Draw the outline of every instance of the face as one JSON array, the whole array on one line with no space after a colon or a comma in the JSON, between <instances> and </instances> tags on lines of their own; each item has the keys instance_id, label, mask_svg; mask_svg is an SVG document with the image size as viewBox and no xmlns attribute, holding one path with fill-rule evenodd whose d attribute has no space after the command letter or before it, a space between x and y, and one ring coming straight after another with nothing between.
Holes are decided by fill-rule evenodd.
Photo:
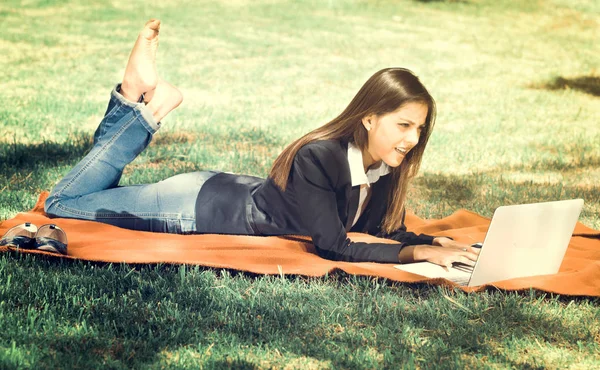
<instances>
[{"instance_id":1,"label":"face","mask_svg":"<svg viewBox=\"0 0 600 370\"><path fill-rule=\"evenodd\" d=\"M365 171L372 165L382 161L391 167L396 167L400 165L408 152L417 145L422 131L425 124L428 111L427 105L416 102L411 102L406 104L394 111L380 116L376 115L371 115L363 118L362 122L368 133L368 145L367 149L363 154L363 163L365 166Z\"/></svg>"}]
</instances>

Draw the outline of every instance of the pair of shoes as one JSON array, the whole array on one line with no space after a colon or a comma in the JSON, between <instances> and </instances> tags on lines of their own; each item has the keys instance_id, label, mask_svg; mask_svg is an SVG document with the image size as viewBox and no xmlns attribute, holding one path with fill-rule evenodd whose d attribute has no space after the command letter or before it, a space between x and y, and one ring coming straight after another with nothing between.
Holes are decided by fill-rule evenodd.
<instances>
[{"instance_id":1,"label":"pair of shoes","mask_svg":"<svg viewBox=\"0 0 600 370\"><path fill-rule=\"evenodd\" d=\"M66 234L61 228L54 224L45 224L39 228L35 225L31 223L26 223L15 226L7 231L0 241L0 246L5 246L26 249L34 249L48 251L67 255L67 238Z\"/></svg>"}]
</instances>

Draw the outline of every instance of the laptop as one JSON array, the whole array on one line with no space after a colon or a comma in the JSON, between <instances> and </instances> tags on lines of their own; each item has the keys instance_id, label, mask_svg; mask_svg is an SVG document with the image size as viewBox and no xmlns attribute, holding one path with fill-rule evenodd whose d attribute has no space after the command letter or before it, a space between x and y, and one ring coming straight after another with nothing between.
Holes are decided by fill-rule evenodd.
<instances>
[{"instance_id":1,"label":"laptop","mask_svg":"<svg viewBox=\"0 0 600 370\"><path fill-rule=\"evenodd\" d=\"M475 286L508 279L557 273L561 264L584 203L582 199L505 206L498 207L495 211L477 260L473 267L462 264L455 264L450 269L428 262L421 262L394 266L398 269L431 278L445 278L463 286Z\"/></svg>"}]
</instances>

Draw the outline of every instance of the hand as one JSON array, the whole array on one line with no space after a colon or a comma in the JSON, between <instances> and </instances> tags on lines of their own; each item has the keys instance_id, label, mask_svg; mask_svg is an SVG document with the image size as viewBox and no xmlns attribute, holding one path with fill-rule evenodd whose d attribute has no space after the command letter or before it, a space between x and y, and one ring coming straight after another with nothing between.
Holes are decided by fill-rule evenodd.
<instances>
[{"instance_id":1,"label":"hand","mask_svg":"<svg viewBox=\"0 0 600 370\"><path fill-rule=\"evenodd\" d=\"M453 258L449 256L444 257L440 256L434 256L435 261L428 261L434 263L447 267L451 267L452 263L459 262L472 266L474 265L480 252L480 248L474 248L469 244L461 243L446 237L435 237L432 245L450 249L454 251L453 255L456 260L452 260ZM445 252L440 254L446 254Z\"/></svg>"},{"instance_id":2,"label":"hand","mask_svg":"<svg viewBox=\"0 0 600 370\"><path fill-rule=\"evenodd\" d=\"M415 255L415 260L427 261L448 268L452 267L452 263L462 263L469 266L474 266L478 256L479 250L474 248L468 247L463 248L420 245L415 248L414 257Z\"/></svg>"},{"instance_id":3,"label":"hand","mask_svg":"<svg viewBox=\"0 0 600 370\"><path fill-rule=\"evenodd\" d=\"M432 245L436 246L440 246L446 248L460 249L462 250L467 249L467 251L472 251L478 254L479 254L480 249L478 248L474 248L469 244L461 243L446 237L435 237Z\"/></svg>"},{"instance_id":4,"label":"hand","mask_svg":"<svg viewBox=\"0 0 600 370\"><path fill-rule=\"evenodd\" d=\"M450 268L454 262L459 262L473 267L480 251L480 248L474 248L467 244L461 243L445 237L434 238L434 245L422 245L408 246L402 249L399 254L399 261L402 263L409 263L421 261L426 261Z\"/></svg>"}]
</instances>

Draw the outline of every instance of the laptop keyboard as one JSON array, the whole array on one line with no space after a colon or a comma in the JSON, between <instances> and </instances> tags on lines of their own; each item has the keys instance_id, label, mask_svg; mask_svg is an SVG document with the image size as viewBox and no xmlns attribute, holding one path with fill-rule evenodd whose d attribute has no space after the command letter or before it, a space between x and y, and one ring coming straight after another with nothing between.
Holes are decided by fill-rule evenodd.
<instances>
[{"instance_id":1,"label":"laptop keyboard","mask_svg":"<svg viewBox=\"0 0 600 370\"><path fill-rule=\"evenodd\" d=\"M468 284L473 271L473 266L471 266L458 262L457 262L453 264L452 268L459 271L463 272L466 274L460 276L456 276L449 279L453 282L457 283L458 285L465 286Z\"/></svg>"}]
</instances>

